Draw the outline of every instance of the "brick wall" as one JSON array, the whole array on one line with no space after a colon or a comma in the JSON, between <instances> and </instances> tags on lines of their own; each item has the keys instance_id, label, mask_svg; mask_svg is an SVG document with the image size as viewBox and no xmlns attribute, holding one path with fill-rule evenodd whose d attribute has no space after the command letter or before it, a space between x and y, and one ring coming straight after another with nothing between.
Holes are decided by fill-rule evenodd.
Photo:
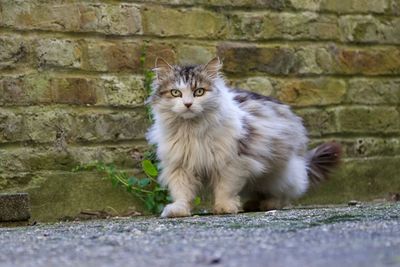
<instances>
[{"instance_id":1,"label":"brick wall","mask_svg":"<svg viewBox=\"0 0 400 267\"><path fill-rule=\"evenodd\" d=\"M140 56L145 52L145 68L151 67L157 55L178 63L204 63L216 54L224 60L224 73L232 84L276 97L289 104L304 118L313 144L332 139L342 142L345 148L345 162L335 178L302 201L306 203L342 202L353 198L368 200L385 196L387 192L400 190L400 36L400 0L236 0L172 0L130 1L0 0L0 191L27 191L31 193L34 217L41 219L57 218L66 215L73 215L83 209L100 209L110 206L120 211L136 204L129 196L90 173L78 174L69 172L76 164L98 160L116 163L119 167L135 172L135 155L146 149L144 136L148 123L143 101L145 94Z\"/></svg>"}]
</instances>

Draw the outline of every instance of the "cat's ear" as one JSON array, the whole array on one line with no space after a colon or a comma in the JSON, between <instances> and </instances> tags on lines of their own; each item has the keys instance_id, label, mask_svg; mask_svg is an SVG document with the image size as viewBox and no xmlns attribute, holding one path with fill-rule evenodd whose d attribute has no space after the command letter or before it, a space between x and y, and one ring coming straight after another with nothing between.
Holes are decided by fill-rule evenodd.
<instances>
[{"instance_id":1,"label":"cat's ear","mask_svg":"<svg viewBox=\"0 0 400 267\"><path fill-rule=\"evenodd\" d=\"M212 59L205 65L204 70L208 76L208 77L213 78L217 78L220 70L222 67L222 63L218 56Z\"/></svg>"},{"instance_id":2,"label":"cat's ear","mask_svg":"<svg viewBox=\"0 0 400 267\"><path fill-rule=\"evenodd\" d=\"M163 59L159 57L157 57L155 62L155 66L153 69L153 71L156 75L157 79L162 79L168 76L168 74L172 72L173 71L173 67L167 62Z\"/></svg>"}]
</instances>

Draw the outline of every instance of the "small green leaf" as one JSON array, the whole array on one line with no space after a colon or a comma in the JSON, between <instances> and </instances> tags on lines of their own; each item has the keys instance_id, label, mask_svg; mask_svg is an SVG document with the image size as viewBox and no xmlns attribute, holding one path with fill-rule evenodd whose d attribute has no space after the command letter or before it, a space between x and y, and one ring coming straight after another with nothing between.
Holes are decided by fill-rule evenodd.
<instances>
[{"instance_id":1,"label":"small green leaf","mask_svg":"<svg viewBox=\"0 0 400 267\"><path fill-rule=\"evenodd\" d=\"M149 160L153 162L157 160L156 150L154 149L144 152L143 156L144 158L144 160Z\"/></svg>"},{"instance_id":2,"label":"small green leaf","mask_svg":"<svg viewBox=\"0 0 400 267\"><path fill-rule=\"evenodd\" d=\"M157 205L157 210L156 211L157 213L161 213L165 206L165 205L160 203L160 204Z\"/></svg>"},{"instance_id":3,"label":"small green leaf","mask_svg":"<svg viewBox=\"0 0 400 267\"><path fill-rule=\"evenodd\" d=\"M169 195L168 194L166 198L167 202L172 202L173 200L171 196Z\"/></svg>"},{"instance_id":4,"label":"small green leaf","mask_svg":"<svg viewBox=\"0 0 400 267\"><path fill-rule=\"evenodd\" d=\"M138 180L138 185L141 187L145 187L149 185L151 181L149 178L143 178Z\"/></svg>"},{"instance_id":5,"label":"small green leaf","mask_svg":"<svg viewBox=\"0 0 400 267\"><path fill-rule=\"evenodd\" d=\"M154 211L154 207L156 206L156 203L152 195L147 195L146 199L145 200L145 204L148 209L149 210Z\"/></svg>"},{"instance_id":6,"label":"small green leaf","mask_svg":"<svg viewBox=\"0 0 400 267\"><path fill-rule=\"evenodd\" d=\"M194 205L197 206L201 204L201 199L198 195L197 197L195 197L194 201Z\"/></svg>"},{"instance_id":7,"label":"small green leaf","mask_svg":"<svg viewBox=\"0 0 400 267\"><path fill-rule=\"evenodd\" d=\"M137 184L138 180L136 177L133 176L127 179L129 180L127 181L129 186L132 186Z\"/></svg>"},{"instance_id":8,"label":"small green leaf","mask_svg":"<svg viewBox=\"0 0 400 267\"><path fill-rule=\"evenodd\" d=\"M165 196L163 192L158 192L154 195L156 196L154 197L156 201L161 202L165 201Z\"/></svg>"},{"instance_id":9,"label":"small green leaf","mask_svg":"<svg viewBox=\"0 0 400 267\"><path fill-rule=\"evenodd\" d=\"M119 183L119 181L115 179L111 179L112 184L115 188Z\"/></svg>"},{"instance_id":10,"label":"small green leaf","mask_svg":"<svg viewBox=\"0 0 400 267\"><path fill-rule=\"evenodd\" d=\"M77 172L82 170L83 168L81 166L77 166L73 168L72 171L73 172Z\"/></svg>"},{"instance_id":11,"label":"small green leaf","mask_svg":"<svg viewBox=\"0 0 400 267\"><path fill-rule=\"evenodd\" d=\"M157 177L158 173L157 169L150 160L143 160L142 162L142 166L143 170L146 174L147 175L151 177Z\"/></svg>"}]
</instances>

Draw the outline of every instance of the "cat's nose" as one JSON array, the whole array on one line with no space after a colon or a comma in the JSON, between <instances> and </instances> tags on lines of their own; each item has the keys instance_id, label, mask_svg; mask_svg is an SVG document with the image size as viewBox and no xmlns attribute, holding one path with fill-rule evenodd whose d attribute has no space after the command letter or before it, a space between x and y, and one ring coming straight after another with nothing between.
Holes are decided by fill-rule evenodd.
<instances>
[{"instance_id":1,"label":"cat's nose","mask_svg":"<svg viewBox=\"0 0 400 267\"><path fill-rule=\"evenodd\" d=\"M192 104L193 103L184 103L184 105L188 108L190 108Z\"/></svg>"}]
</instances>

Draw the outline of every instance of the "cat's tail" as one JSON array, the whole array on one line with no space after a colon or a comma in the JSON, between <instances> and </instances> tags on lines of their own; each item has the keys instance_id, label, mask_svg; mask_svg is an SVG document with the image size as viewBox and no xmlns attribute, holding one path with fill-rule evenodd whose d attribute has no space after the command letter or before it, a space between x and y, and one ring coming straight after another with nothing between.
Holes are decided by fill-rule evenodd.
<instances>
[{"instance_id":1,"label":"cat's tail","mask_svg":"<svg viewBox=\"0 0 400 267\"><path fill-rule=\"evenodd\" d=\"M342 150L340 145L335 142L329 142L320 145L307 153L307 164L308 162L307 170L308 176L310 180L311 184L316 185L327 179L336 166L339 164Z\"/></svg>"}]
</instances>

